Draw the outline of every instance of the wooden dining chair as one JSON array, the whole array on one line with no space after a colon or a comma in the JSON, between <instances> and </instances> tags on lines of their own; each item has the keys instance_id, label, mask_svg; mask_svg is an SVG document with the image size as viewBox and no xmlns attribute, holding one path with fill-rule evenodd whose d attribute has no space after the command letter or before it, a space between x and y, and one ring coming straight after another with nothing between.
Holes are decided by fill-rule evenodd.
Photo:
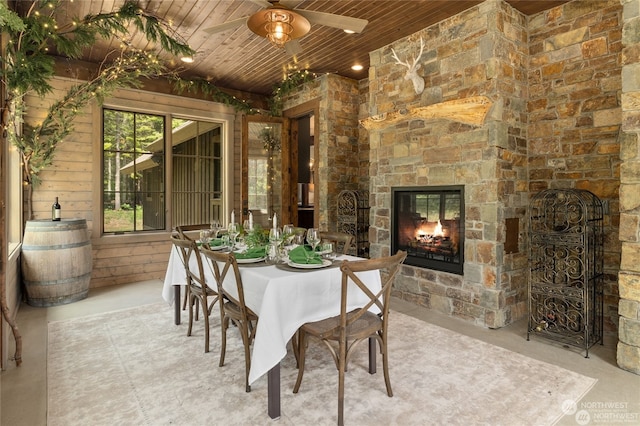
<instances>
[{"instance_id":1,"label":"wooden dining chair","mask_svg":"<svg viewBox=\"0 0 640 426\"><path fill-rule=\"evenodd\" d=\"M210 229L210 225L208 224L197 224L193 225L181 225L176 227L176 231L182 236L186 238L193 239L198 239L200 235L194 234L192 235L196 237L194 238L193 238L187 234L187 232L203 230L204 229Z\"/></svg>"},{"instance_id":2,"label":"wooden dining chair","mask_svg":"<svg viewBox=\"0 0 640 426\"><path fill-rule=\"evenodd\" d=\"M207 284L199 248L196 241L191 239L172 236L171 239L173 244L179 251L180 257L185 269L187 280L187 292L189 296L189 323L187 335L191 337L194 318L194 307L197 311L197 305L201 306L204 318L205 344L205 352L209 352L209 317L215 304L219 299L217 288L212 288ZM192 257L196 259L197 270L194 271L189 262Z\"/></svg>"},{"instance_id":3,"label":"wooden dining chair","mask_svg":"<svg viewBox=\"0 0 640 426\"><path fill-rule=\"evenodd\" d=\"M293 389L294 394L298 392L304 372L306 347L308 335L318 338L328 347L337 368L339 377L338 396L338 424L342 426L344 422L344 379L347 363L358 344L365 340L369 339L369 373L374 374L376 370L375 352L377 339L381 350L386 388L389 397L393 397L388 370L388 355L387 351L388 323L391 289L398 270L408 253L399 250L395 255L381 258L356 261L343 261L341 267L342 277L340 315L302 325L298 331L298 358L299 366L297 379ZM379 291L369 289L357 274L361 272L376 270L385 271L381 274L382 284ZM347 312L348 300L348 288L353 298L353 291L366 295L368 301L359 308ZM369 308L377 308L380 312L372 313Z\"/></svg>"},{"instance_id":4,"label":"wooden dining chair","mask_svg":"<svg viewBox=\"0 0 640 426\"><path fill-rule=\"evenodd\" d=\"M319 235L321 239L321 243L330 242L334 244L335 249L336 253L349 254L350 251L354 243L354 236L350 234L343 232L320 231Z\"/></svg>"},{"instance_id":5,"label":"wooden dining chair","mask_svg":"<svg viewBox=\"0 0 640 426\"><path fill-rule=\"evenodd\" d=\"M202 252L210 261L221 299L220 306L222 338L219 367L224 365L226 349L226 335L230 322L237 326L240 332L244 348L245 362L245 391L250 393L249 376L251 364L251 353L250 349L254 339L257 325L258 317L253 311L246 306L244 296L244 288L236 259L233 253L226 253L203 248ZM227 281L227 289L222 285Z\"/></svg>"}]
</instances>

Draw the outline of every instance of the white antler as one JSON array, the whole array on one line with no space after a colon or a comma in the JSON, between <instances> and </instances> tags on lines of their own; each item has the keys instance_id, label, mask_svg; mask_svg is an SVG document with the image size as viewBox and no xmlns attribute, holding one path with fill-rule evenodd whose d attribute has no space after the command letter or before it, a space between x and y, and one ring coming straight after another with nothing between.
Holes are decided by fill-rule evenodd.
<instances>
[{"instance_id":1,"label":"white antler","mask_svg":"<svg viewBox=\"0 0 640 426\"><path fill-rule=\"evenodd\" d=\"M413 64L410 64L409 61L404 62L399 59L396 53L392 47L392 55L396 61L397 64L407 67L407 72L405 75L405 80L411 80L414 86L415 94L421 94L424 89L424 80L422 77L418 76L417 71L420 67L419 60L423 52L424 48L424 43L422 37L420 40L420 45L421 45L419 54L413 59Z\"/></svg>"}]
</instances>

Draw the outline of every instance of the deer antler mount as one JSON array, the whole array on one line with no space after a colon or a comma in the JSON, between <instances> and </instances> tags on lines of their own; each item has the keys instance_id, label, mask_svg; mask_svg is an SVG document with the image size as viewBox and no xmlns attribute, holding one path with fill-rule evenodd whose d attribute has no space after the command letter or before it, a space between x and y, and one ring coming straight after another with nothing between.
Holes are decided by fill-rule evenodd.
<instances>
[{"instance_id":1,"label":"deer antler mount","mask_svg":"<svg viewBox=\"0 0 640 426\"><path fill-rule=\"evenodd\" d=\"M409 61L401 61L396 53L392 47L392 55L396 61L397 64L407 67L407 71L405 75L405 80L411 80L413 84L416 94L421 94L424 90L425 83L423 77L421 77L416 73L421 66L419 60L423 53L424 47L424 43L422 38L420 38L420 51L418 55L413 59L412 63Z\"/></svg>"}]
</instances>

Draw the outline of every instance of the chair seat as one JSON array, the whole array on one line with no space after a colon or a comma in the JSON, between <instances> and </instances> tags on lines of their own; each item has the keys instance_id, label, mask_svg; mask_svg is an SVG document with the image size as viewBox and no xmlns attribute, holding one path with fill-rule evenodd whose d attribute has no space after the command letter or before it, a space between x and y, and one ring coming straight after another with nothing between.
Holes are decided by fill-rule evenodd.
<instances>
[{"instance_id":1,"label":"chair seat","mask_svg":"<svg viewBox=\"0 0 640 426\"><path fill-rule=\"evenodd\" d=\"M200 294L202 294L202 287L199 283L195 282L190 283L190 290L198 292ZM207 295L216 295L219 293L215 290L207 285L205 287Z\"/></svg>"},{"instance_id":2,"label":"chair seat","mask_svg":"<svg viewBox=\"0 0 640 426\"><path fill-rule=\"evenodd\" d=\"M242 314L239 306L231 301L225 300L224 306L224 310L225 314L232 318L237 319L242 319ZM254 312L247 308L247 316L250 321L258 321L258 316Z\"/></svg>"},{"instance_id":3,"label":"chair seat","mask_svg":"<svg viewBox=\"0 0 640 426\"><path fill-rule=\"evenodd\" d=\"M346 332L348 340L366 337L380 329L382 324L382 319L377 315L370 312L366 312L354 322L348 326ZM341 317L340 315L314 322L307 323L302 326L307 333L318 337L322 339L334 340L338 340L340 336L340 325ZM352 311L346 315L350 317L357 313L357 311Z\"/></svg>"}]
</instances>

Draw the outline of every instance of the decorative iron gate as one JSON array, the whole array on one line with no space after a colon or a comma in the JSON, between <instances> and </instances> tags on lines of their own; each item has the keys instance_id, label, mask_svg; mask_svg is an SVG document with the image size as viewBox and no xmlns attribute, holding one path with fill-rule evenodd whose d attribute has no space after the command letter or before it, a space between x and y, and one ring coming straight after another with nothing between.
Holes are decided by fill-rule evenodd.
<instances>
[{"instance_id":1,"label":"decorative iron gate","mask_svg":"<svg viewBox=\"0 0 640 426\"><path fill-rule=\"evenodd\" d=\"M529 312L527 341L532 334L561 342L565 344L585 348L587 358L589 348L603 338L603 297L604 261L603 206L599 198L587 190L569 189L549 189L536 194L531 200L530 211L529 237L530 241Z\"/></svg>"},{"instance_id":2,"label":"decorative iron gate","mask_svg":"<svg viewBox=\"0 0 640 426\"><path fill-rule=\"evenodd\" d=\"M337 231L354 235L355 239L356 255L362 257L369 258L369 243L368 239L369 221L369 213L370 209L368 195L366 192L359 191L343 190L338 194L337 209Z\"/></svg>"}]
</instances>

